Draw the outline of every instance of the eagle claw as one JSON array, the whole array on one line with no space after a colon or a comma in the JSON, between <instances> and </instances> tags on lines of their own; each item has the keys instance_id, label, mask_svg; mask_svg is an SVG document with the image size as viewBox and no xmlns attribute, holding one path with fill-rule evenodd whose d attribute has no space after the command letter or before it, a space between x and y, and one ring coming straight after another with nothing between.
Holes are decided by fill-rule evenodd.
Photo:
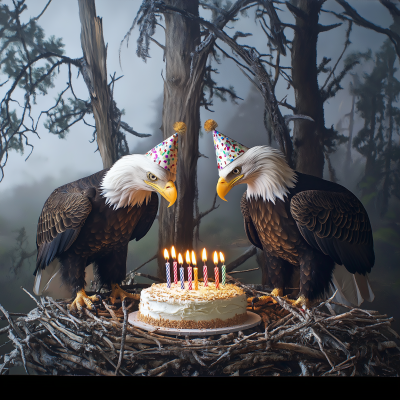
<instances>
[{"instance_id":1,"label":"eagle claw","mask_svg":"<svg viewBox=\"0 0 400 400\"><path fill-rule=\"evenodd\" d=\"M110 295L110 301L113 305L118 297L123 301L127 298L130 298L136 300L140 300L140 295L136 294L131 294L127 292L120 288L121 287L117 284L113 284L111 285L112 289L112 293Z\"/></svg>"}]
</instances>

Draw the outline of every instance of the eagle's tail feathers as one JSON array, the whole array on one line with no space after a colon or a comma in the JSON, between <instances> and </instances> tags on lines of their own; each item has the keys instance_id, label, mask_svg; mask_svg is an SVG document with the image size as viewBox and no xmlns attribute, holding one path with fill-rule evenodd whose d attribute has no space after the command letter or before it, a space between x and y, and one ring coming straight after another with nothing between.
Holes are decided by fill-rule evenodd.
<instances>
[{"instance_id":1,"label":"eagle's tail feathers","mask_svg":"<svg viewBox=\"0 0 400 400\"><path fill-rule=\"evenodd\" d=\"M60 270L61 264L57 258L51 262L45 269L38 268L35 279L34 284L33 291L37 296L41 296L47 284L51 281L53 276Z\"/></svg>"},{"instance_id":2,"label":"eagle's tail feathers","mask_svg":"<svg viewBox=\"0 0 400 400\"><path fill-rule=\"evenodd\" d=\"M336 264L332 277L332 285L330 285L330 289L328 294L326 295L331 296L337 289L338 291L334 299L335 302L341 303L347 306L358 307L362 304L364 300L373 301L374 295L370 286L367 275L362 275L357 273L353 274L348 271L343 265ZM340 312L345 311L337 306L333 308Z\"/></svg>"}]
</instances>

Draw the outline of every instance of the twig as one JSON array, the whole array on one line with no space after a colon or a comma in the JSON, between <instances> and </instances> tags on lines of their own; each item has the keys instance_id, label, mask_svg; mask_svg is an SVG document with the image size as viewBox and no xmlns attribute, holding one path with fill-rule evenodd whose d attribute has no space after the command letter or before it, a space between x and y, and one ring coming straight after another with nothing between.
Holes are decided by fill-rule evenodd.
<instances>
[{"instance_id":1,"label":"twig","mask_svg":"<svg viewBox=\"0 0 400 400\"><path fill-rule=\"evenodd\" d=\"M232 271L229 273L230 275L239 273L243 273L253 271L259 270L259 268L255 268L251 269L238 271Z\"/></svg>"},{"instance_id":2,"label":"twig","mask_svg":"<svg viewBox=\"0 0 400 400\"><path fill-rule=\"evenodd\" d=\"M122 306L124 314L124 321L122 331L121 346L119 358L117 366L115 371L115 375L117 375L119 370L120 369L123 357L125 343L127 328L128 315L127 312L125 305L125 300L122 301Z\"/></svg>"}]
</instances>

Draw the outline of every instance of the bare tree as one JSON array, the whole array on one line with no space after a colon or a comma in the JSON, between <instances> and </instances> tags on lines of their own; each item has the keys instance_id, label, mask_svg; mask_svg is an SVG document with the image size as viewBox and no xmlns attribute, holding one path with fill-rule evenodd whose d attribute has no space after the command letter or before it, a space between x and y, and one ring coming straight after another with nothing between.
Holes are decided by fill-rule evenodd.
<instances>
[{"instance_id":1,"label":"bare tree","mask_svg":"<svg viewBox=\"0 0 400 400\"><path fill-rule=\"evenodd\" d=\"M50 0L40 14L24 25L21 21L21 15L27 8L25 0L13 1L14 11L6 5L0 5L0 66L2 73L8 76L7 81L0 82L0 86L7 91L0 102L0 182L4 176L4 170L11 150L22 152L28 147L33 151L33 146L30 142L30 135L39 136L39 124L42 116L48 117L43 126L51 132L63 138L71 127L78 122L82 121L94 129L93 140L97 140L104 167L108 167L119 158L129 152L126 133L139 137L145 137L151 135L138 133L126 123L121 120L122 113L117 107L113 97L114 84L119 78L111 75L111 81L107 84L106 50L103 37L101 19L96 16L94 0L79 1L80 16L82 25L82 46L84 57L77 59L72 59L64 55L62 40L52 37L45 41L43 29L37 24L39 19L50 5ZM35 120L33 111L38 95L47 95L49 89L53 87L60 68L63 64L67 66L68 80L67 85L58 95L54 105L47 110L42 110ZM82 100L75 95L71 79L73 67L83 76L91 100ZM94 114L96 127L85 121L85 117ZM17 101L19 89L24 91L23 102ZM73 96L65 100L68 92Z\"/></svg>"}]
</instances>

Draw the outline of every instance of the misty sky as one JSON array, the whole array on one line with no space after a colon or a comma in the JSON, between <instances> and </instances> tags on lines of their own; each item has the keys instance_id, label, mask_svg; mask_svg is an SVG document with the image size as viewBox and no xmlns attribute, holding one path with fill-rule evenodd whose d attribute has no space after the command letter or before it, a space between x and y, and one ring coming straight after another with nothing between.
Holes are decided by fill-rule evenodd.
<instances>
[{"instance_id":1,"label":"misty sky","mask_svg":"<svg viewBox=\"0 0 400 400\"><path fill-rule=\"evenodd\" d=\"M31 249L34 245L37 220L44 202L56 187L96 172L102 169L102 163L95 143L91 144L92 129L79 122L70 129L66 139L62 140L47 131L42 124L39 129L40 139L32 135L28 140L36 147L27 162L23 161L30 151L27 147L24 156L11 151L5 171L5 178L0 184L0 216L3 226L11 230L26 226ZM161 123L163 84L162 71L165 78L165 65L162 59L162 50L153 43L150 50L151 58L145 63L136 56L137 26L133 32L127 49L125 41L121 53L121 68L118 54L121 41L131 25L142 1L124 1L96 0L97 15L103 18L104 39L108 44L107 73L125 76L115 84L114 98L119 108L126 111L122 119L139 132L153 134L151 138L141 139L127 136L131 153L144 153L162 140L160 128ZM219 86L234 85L237 95L244 99L235 104L214 99L214 113L201 109L201 123L211 117L218 122L220 131L249 147L268 143L263 124L263 103L261 97L248 80L231 60L224 60L217 68L221 74L213 76ZM211 248L215 245L226 251L232 259L241 253L244 249L229 246L234 240L245 237L242 218L239 209L239 200L246 187L240 186L233 189L228 198L228 203L218 200L219 208L203 220L200 231L204 246ZM72 58L82 58L80 39L80 24L77 1L54 0L39 21L47 37L54 35L62 38L65 48L65 55ZM210 207L214 196L218 176L211 134L204 133L200 139L200 152L210 158L200 158L198 166L198 181L201 211ZM269 52L263 32L254 22L254 11L249 11L249 16L227 26L226 32L232 36L236 30L254 33L251 37L241 39L240 43L255 46L261 54ZM334 65L343 48L347 23L335 30L319 35L318 50L318 64L325 55L332 58L330 66ZM348 91L349 76L342 83L343 90L334 98L325 103L325 119L327 128L336 124L341 117L350 111L351 101ZM376 52L387 37L354 25L350 40L352 44L346 52L371 50ZM392 23L390 13L377 1L354 1L350 4L364 17L387 29ZM150 232L141 242L133 244L135 256L130 253L127 269L133 268L152 256L156 250L158 225L156 221ZM68 68L63 66L56 80L56 87L45 97L39 95L34 114L51 107L57 94L64 89L68 78ZM48 0L27 0L28 9L23 15L23 22L39 14ZM76 79L77 71L73 69L73 82L75 93L84 100L88 98L87 89L81 77ZM286 94L289 103L294 104L292 91L286 91L287 83L280 78L277 88L277 99L282 99ZM337 18L331 14L321 13L320 24L327 25L337 23ZM282 4L282 12L278 12L283 22L295 23L292 16ZM327 1L324 6L325 10L341 11L341 7L334 1ZM13 234L3 234L0 239L4 243L12 243ZM163 30L159 27L154 38L163 44ZM360 74L368 70L369 65L361 65L354 70ZM281 59L281 64L290 66L289 56ZM291 29L285 29L287 39L293 39ZM355 132L361 128L363 122L357 118ZM320 86L325 81L327 74L320 74ZM260 274L254 273L249 279L259 279ZM254 259L243 268L256 265ZM206 18L211 14L203 10L201 15ZM0 90L3 96L8 87L4 86ZM343 59L337 68L338 73L343 65ZM290 110L282 109L283 114L290 114ZM4 76L0 76L0 82L5 81ZM218 44L229 52L224 44ZM2 1L11 6L11 1ZM93 123L89 116L86 121Z\"/></svg>"}]
</instances>

